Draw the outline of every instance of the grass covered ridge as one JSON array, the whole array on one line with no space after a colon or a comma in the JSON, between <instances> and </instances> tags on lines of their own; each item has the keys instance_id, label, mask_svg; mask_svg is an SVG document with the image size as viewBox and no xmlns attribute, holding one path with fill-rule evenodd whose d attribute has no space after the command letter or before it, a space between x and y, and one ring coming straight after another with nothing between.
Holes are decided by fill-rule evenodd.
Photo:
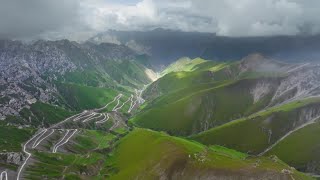
<instances>
[{"instance_id":1,"label":"grass covered ridge","mask_svg":"<svg viewBox=\"0 0 320 180\"><path fill-rule=\"evenodd\" d=\"M320 122L309 125L295 132L286 138L277 145L266 154L273 154L277 156L290 165L296 167L297 169L305 172L312 171L320 172L320 139L316 137L320 134Z\"/></svg>"},{"instance_id":2,"label":"grass covered ridge","mask_svg":"<svg viewBox=\"0 0 320 180\"><path fill-rule=\"evenodd\" d=\"M106 161L117 170L111 175L110 179L128 179L129 177L133 179L158 179L162 177L170 178L176 175L180 178L204 177L208 175L212 175L212 177L220 177L214 174L230 177L245 177L250 178L264 177L265 173L269 172L276 177L284 177L285 175L280 173L282 169L288 169L289 167L279 160L277 163L268 158L253 158L249 157L245 154L234 151L223 147L217 146L208 147L198 143L181 138L170 136L164 133L143 129L136 128L124 138L120 140L111 157ZM309 179L305 176L295 171L293 177L300 179ZM260 163L257 167L253 167L257 161ZM246 171L250 171L250 174L246 173Z\"/></svg>"},{"instance_id":3,"label":"grass covered ridge","mask_svg":"<svg viewBox=\"0 0 320 180\"><path fill-rule=\"evenodd\" d=\"M267 106L271 98L273 92L272 90L257 102L254 102L253 96L250 92L260 81L267 82L271 84L276 83L279 79L269 78L264 78L260 79L247 79L236 81L226 81L219 83L212 83L204 85L191 87L180 91L161 96L153 101L148 103L146 107L136 116L130 121L137 126L169 132L170 134L181 135L190 135L213 127L218 126L240 117L246 116L258 111Z\"/></svg>"},{"instance_id":4,"label":"grass covered ridge","mask_svg":"<svg viewBox=\"0 0 320 180\"><path fill-rule=\"evenodd\" d=\"M0 124L0 152L18 152L22 151L22 144L32 137L35 132L35 130L31 128L25 129L20 129L16 127L11 126L7 126Z\"/></svg>"},{"instance_id":5,"label":"grass covered ridge","mask_svg":"<svg viewBox=\"0 0 320 180\"><path fill-rule=\"evenodd\" d=\"M259 112L248 117L242 118L223 125L198 134L193 136L191 138L200 142L208 145L213 144L217 144L222 145L244 152L249 152L254 154L258 154L271 145L291 130L299 120L299 113L310 108L319 108L320 104L320 98L311 98L313 99L308 99L296 101L280 106L270 108L264 111Z\"/></svg>"}]
</instances>

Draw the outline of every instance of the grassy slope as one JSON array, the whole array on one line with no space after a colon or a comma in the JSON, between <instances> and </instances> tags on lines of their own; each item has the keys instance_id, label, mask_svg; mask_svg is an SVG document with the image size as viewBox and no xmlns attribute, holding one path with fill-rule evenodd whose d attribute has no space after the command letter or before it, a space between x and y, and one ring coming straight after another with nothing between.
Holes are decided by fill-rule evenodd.
<instances>
[{"instance_id":1,"label":"grassy slope","mask_svg":"<svg viewBox=\"0 0 320 180\"><path fill-rule=\"evenodd\" d=\"M33 135L34 131L33 129L20 129L16 127L15 127L0 125L0 152L18 152L22 151L22 144L26 141Z\"/></svg>"},{"instance_id":2,"label":"grassy slope","mask_svg":"<svg viewBox=\"0 0 320 180\"><path fill-rule=\"evenodd\" d=\"M282 105L283 106L275 107L271 108L265 111L259 112L248 117L237 120L231 122L215 128L209 130L193 136L191 137L194 139L205 144L217 144L222 145L244 152L249 152L255 154L261 152L269 146L288 132L297 118L299 118L298 114L301 109L306 107L317 106L319 105L319 99L307 99L302 101L297 101ZM271 142L269 142L268 130L272 130L272 135Z\"/></svg>"},{"instance_id":3,"label":"grassy slope","mask_svg":"<svg viewBox=\"0 0 320 180\"><path fill-rule=\"evenodd\" d=\"M47 104L39 102L38 102L34 104L33 104L29 110L25 109L20 112L20 115L26 119L30 119L28 118L31 117L32 125L43 125L48 126L54 124L63 120L68 117L73 115L75 113L66 110L60 107L54 106Z\"/></svg>"},{"instance_id":4,"label":"grassy slope","mask_svg":"<svg viewBox=\"0 0 320 180\"><path fill-rule=\"evenodd\" d=\"M180 171L184 170L185 174L184 173L185 178L190 178L212 173L213 172L220 172L220 175L229 175L240 176L245 170L250 170L250 175L254 176L265 171L270 171L276 174L289 167L280 162L276 163L267 158L260 158L261 164L256 168L252 168L252 165L259 159L253 158L246 158L246 155L232 150L216 146L208 148L205 146L198 143L175 137L168 136L166 134L143 129L136 129L121 140L115 150L113 156L106 162L111 166L115 167L117 171L112 175L110 179L128 179L129 177L133 179L157 179L162 175L169 176ZM293 176L298 179L308 178L296 172Z\"/></svg>"},{"instance_id":5,"label":"grassy slope","mask_svg":"<svg viewBox=\"0 0 320 180\"><path fill-rule=\"evenodd\" d=\"M320 149L320 139L317 137L320 133L320 124L318 121L317 123L309 125L295 132L286 138L273 148L268 154L274 154L292 166L293 166L300 170L305 171L315 170L320 173L320 155L319 157ZM307 168L308 166L309 164L309 168Z\"/></svg>"},{"instance_id":6,"label":"grassy slope","mask_svg":"<svg viewBox=\"0 0 320 180\"><path fill-rule=\"evenodd\" d=\"M142 65L139 63L135 61L127 61L119 62L107 61L107 62L104 68L108 73L112 79L113 79L119 83L126 86L132 86L130 87L140 88L139 86L142 84L147 84L151 82L151 80L147 77L145 72L146 68Z\"/></svg>"},{"instance_id":7,"label":"grassy slope","mask_svg":"<svg viewBox=\"0 0 320 180\"><path fill-rule=\"evenodd\" d=\"M34 157L38 160L32 165L28 166L27 171L27 179L42 179L46 178L53 179L57 178L70 179L103 179L99 172L101 170L98 168L107 168L103 164L106 160L108 156L109 148L111 143L116 140L116 136L107 132L90 130L81 130L75 137L72 141L74 143L69 143L64 147L74 153L63 154L65 153L59 153L55 154L43 152L35 152Z\"/></svg>"},{"instance_id":8,"label":"grassy slope","mask_svg":"<svg viewBox=\"0 0 320 180\"><path fill-rule=\"evenodd\" d=\"M269 158L252 158L245 154L219 146L214 146L208 147L196 142L176 137L169 136L164 133L157 132L149 130L136 128L126 136L119 141L111 153L109 143L115 139L115 136L104 132L83 130L71 141L75 142L66 146L78 154L70 154L35 152L33 157L38 160L33 164L28 166L26 174L28 179L42 179L47 178L52 179L56 178L73 179L158 179L162 175L169 177L185 168L185 178L193 178L203 175L216 175L216 174L236 177L241 176L245 178L252 177L260 177L267 172L281 177L286 176L280 173L282 169L289 169L288 166L279 160L275 162ZM306 176L294 170L293 178L298 179L311 179ZM255 167L252 166L259 161L259 166Z\"/></svg>"},{"instance_id":9,"label":"grassy slope","mask_svg":"<svg viewBox=\"0 0 320 180\"><path fill-rule=\"evenodd\" d=\"M224 63L206 60L199 58L192 59L186 58L182 58L171 64L165 69L160 73L163 75L168 74L174 72L179 72L183 71L187 72L196 71L207 71L216 72L230 65L230 63Z\"/></svg>"},{"instance_id":10,"label":"grassy slope","mask_svg":"<svg viewBox=\"0 0 320 180\"><path fill-rule=\"evenodd\" d=\"M19 113L20 116L9 116L5 119L5 123L6 122L14 124L19 124L23 125L24 124L28 124L34 126L45 126L47 127L58 122L63 120L68 117L73 115L74 113L60 107L51 105L46 103L36 102L36 103L31 105L29 109L27 108L22 109ZM25 122L28 121L27 123Z\"/></svg>"},{"instance_id":11,"label":"grassy slope","mask_svg":"<svg viewBox=\"0 0 320 180\"><path fill-rule=\"evenodd\" d=\"M173 134L187 135L204 130L204 126L203 123L207 123L208 128L220 125L230 121L230 120L239 118L239 117L253 113L267 105L269 99L270 99L268 95L266 96L256 103L253 103L253 99L249 89L256 84L259 79L249 79L247 80L243 80L232 82L225 82L213 84L209 84L182 90L159 98L153 102L149 103L143 111L131 120L132 123L138 126L167 131ZM198 87L204 88L200 90ZM196 90L195 92L191 90Z\"/></svg>"},{"instance_id":12,"label":"grassy slope","mask_svg":"<svg viewBox=\"0 0 320 180\"><path fill-rule=\"evenodd\" d=\"M232 67L232 65L227 63L218 63L211 61L207 61L199 58L192 60L179 60L168 67L162 72L163 77L159 79L148 87L144 93L146 97L150 96L154 96L158 97L158 96L179 90L195 85L199 85L207 83L213 82L230 79L226 74L223 69L226 69ZM153 94L155 89L157 94L155 95Z\"/></svg>"},{"instance_id":13,"label":"grassy slope","mask_svg":"<svg viewBox=\"0 0 320 180\"><path fill-rule=\"evenodd\" d=\"M91 109L101 107L113 100L114 97L117 96L117 92L114 90L105 88L101 88L85 86L78 85L74 84L59 83L58 82L57 87L59 91L65 100L68 105L77 110L87 109Z\"/></svg>"}]
</instances>

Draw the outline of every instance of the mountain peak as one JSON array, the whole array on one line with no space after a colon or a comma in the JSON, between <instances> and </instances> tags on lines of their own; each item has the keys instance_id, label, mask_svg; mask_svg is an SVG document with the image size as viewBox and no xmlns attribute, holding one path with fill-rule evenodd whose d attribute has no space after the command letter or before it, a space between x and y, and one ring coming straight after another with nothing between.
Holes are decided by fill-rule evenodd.
<instances>
[{"instance_id":1,"label":"mountain peak","mask_svg":"<svg viewBox=\"0 0 320 180\"><path fill-rule=\"evenodd\" d=\"M259 53L252 53L254 54L250 54L242 59L242 62L252 62L261 61L265 61L265 60L269 61L270 59L267 58L263 55Z\"/></svg>"},{"instance_id":2,"label":"mountain peak","mask_svg":"<svg viewBox=\"0 0 320 180\"><path fill-rule=\"evenodd\" d=\"M271 72L278 72L282 70L286 65L287 64L282 63L267 57L259 53L253 53L255 54L251 54L243 58L240 63L241 72L248 71Z\"/></svg>"}]
</instances>

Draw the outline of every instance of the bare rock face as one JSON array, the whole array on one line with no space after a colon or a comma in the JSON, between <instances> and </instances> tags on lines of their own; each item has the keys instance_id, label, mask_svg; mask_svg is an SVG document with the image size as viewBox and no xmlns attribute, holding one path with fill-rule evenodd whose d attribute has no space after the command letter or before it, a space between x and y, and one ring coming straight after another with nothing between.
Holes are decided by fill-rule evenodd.
<instances>
[{"instance_id":1,"label":"bare rock face","mask_svg":"<svg viewBox=\"0 0 320 180\"><path fill-rule=\"evenodd\" d=\"M107 60L120 61L133 60L137 55L135 52L126 46L106 43L100 44L80 44L75 42L71 42L67 40L53 41L38 41L31 44L24 44L18 41L0 40L0 120L4 119L9 115L18 115L21 110L38 101L46 103L55 102L59 93L53 82L59 78L64 80L67 73L86 70L88 67L92 69L101 69L101 64L105 64ZM107 74L106 71L101 73Z\"/></svg>"},{"instance_id":2,"label":"bare rock face","mask_svg":"<svg viewBox=\"0 0 320 180\"><path fill-rule=\"evenodd\" d=\"M250 93L253 97L254 103L258 102L261 99L267 95L272 91L274 84L269 81L260 81L262 82L258 82L256 86L250 90Z\"/></svg>"},{"instance_id":3,"label":"bare rock face","mask_svg":"<svg viewBox=\"0 0 320 180\"><path fill-rule=\"evenodd\" d=\"M0 153L0 163L11 164L18 165L18 166L22 165L23 161L24 163L25 158L26 158L24 154L20 152L10 152L8 153Z\"/></svg>"},{"instance_id":4,"label":"bare rock face","mask_svg":"<svg viewBox=\"0 0 320 180\"><path fill-rule=\"evenodd\" d=\"M311 65L307 66L302 67L304 68L297 69L293 71L289 71L288 75L281 82L273 98L272 99L273 103L282 102L304 98L314 96L319 96L320 94L320 66L318 65Z\"/></svg>"}]
</instances>

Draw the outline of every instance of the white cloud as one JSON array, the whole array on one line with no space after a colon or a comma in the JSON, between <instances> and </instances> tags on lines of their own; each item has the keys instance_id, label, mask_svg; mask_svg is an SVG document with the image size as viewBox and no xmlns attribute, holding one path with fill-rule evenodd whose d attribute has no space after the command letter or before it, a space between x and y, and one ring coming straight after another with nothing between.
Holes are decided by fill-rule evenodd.
<instances>
[{"instance_id":1,"label":"white cloud","mask_svg":"<svg viewBox=\"0 0 320 180\"><path fill-rule=\"evenodd\" d=\"M128 3L119 3L115 0L69 0L67 2L60 0L53 1L49 0L41 0L43 3L39 3L40 0L31 0L24 3L19 0L0 0L1 5L0 10L0 37L6 36L15 37L31 37L35 36L47 38L59 38L84 39L93 34L110 29L123 30L149 30L159 27L189 31L215 32L219 35L230 36L253 36L276 35L295 35L301 33L320 33L320 22L318 19L318 8L320 5L320 0L211 0L142 0L136 4ZM20 24L16 25L17 20ZM20 1L21 6L18 5Z\"/></svg>"}]
</instances>

